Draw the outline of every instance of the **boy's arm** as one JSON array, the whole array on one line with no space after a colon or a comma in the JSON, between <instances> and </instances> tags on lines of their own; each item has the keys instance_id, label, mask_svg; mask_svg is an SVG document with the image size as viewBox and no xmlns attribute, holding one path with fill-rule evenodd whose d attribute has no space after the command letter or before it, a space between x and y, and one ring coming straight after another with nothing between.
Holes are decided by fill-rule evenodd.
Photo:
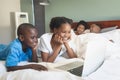
<instances>
[{"instance_id":1,"label":"boy's arm","mask_svg":"<svg viewBox=\"0 0 120 80\"><path fill-rule=\"evenodd\" d=\"M38 62L37 54L36 50L37 46L34 48L32 48L32 62Z\"/></svg>"},{"instance_id":2,"label":"boy's arm","mask_svg":"<svg viewBox=\"0 0 120 80\"><path fill-rule=\"evenodd\" d=\"M32 48L32 62L38 62L37 51L38 44L37 46L36 44L36 46Z\"/></svg>"},{"instance_id":3,"label":"boy's arm","mask_svg":"<svg viewBox=\"0 0 120 80\"><path fill-rule=\"evenodd\" d=\"M19 66L15 66L7 67L7 71L12 71L25 69L32 69L40 71L42 70L46 71L47 69L47 68L41 65L35 64L28 64L30 65Z\"/></svg>"}]
</instances>

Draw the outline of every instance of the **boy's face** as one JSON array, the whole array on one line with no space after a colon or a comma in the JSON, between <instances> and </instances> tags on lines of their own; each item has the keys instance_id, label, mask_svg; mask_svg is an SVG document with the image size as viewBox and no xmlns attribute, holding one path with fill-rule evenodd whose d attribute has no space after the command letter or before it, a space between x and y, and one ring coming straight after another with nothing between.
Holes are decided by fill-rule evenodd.
<instances>
[{"instance_id":1,"label":"boy's face","mask_svg":"<svg viewBox=\"0 0 120 80\"><path fill-rule=\"evenodd\" d=\"M33 48L37 46L38 41L37 36L38 38L38 31L34 28L30 28L26 30L22 36L23 36L22 41L24 46L28 47Z\"/></svg>"},{"instance_id":2,"label":"boy's face","mask_svg":"<svg viewBox=\"0 0 120 80\"><path fill-rule=\"evenodd\" d=\"M67 23L63 24L59 27L61 28L59 28L55 31L64 39L62 40L69 40L71 36L71 25Z\"/></svg>"}]
</instances>

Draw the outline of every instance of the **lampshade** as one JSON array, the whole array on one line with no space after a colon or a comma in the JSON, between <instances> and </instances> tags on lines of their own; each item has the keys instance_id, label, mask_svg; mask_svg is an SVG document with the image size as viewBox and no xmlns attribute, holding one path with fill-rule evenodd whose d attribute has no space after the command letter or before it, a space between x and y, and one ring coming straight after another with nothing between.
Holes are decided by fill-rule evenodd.
<instances>
[{"instance_id":1,"label":"lampshade","mask_svg":"<svg viewBox=\"0 0 120 80\"><path fill-rule=\"evenodd\" d=\"M49 5L50 3L50 1L48 0L40 0L39 4L42 5Z\"/></svg>"}]
</instances>

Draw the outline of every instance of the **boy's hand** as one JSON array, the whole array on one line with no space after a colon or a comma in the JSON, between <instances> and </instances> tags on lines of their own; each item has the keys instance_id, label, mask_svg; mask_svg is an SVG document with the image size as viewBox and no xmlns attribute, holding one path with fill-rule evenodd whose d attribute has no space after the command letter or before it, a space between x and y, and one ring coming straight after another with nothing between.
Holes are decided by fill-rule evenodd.
<instances>
[{"instance_id":1,"label":"boy's hand","mask_svg":"<svg viewBox=\"0 0 120 80\"><path fill-rule=\"evenodd\" d=\"M45 67L41 65L35 64L29 64L31 65L27 65L32 69L36 69L34 70L43 71L41 70L46 71L49 70Z\"/></svg>"}]
</instances>

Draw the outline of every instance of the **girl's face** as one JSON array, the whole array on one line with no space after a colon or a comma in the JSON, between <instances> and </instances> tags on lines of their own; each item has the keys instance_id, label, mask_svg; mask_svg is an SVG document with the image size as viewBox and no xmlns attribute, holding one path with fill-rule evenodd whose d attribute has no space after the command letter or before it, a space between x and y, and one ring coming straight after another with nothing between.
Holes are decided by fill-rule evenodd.
<instances>
[{"instance_id":1,"label":"girl's face","mask_svg":"<svg viewBox=\"0 0 120 80\"><path fill-rule=\"evenodd\" d=\"M77 28L76 32L79 34L82 34L84 32L85 28L85 26L83 25L79 25Z\"/></svg>"},{"instance_id":2,"label":"girl's face","mask_svg":"<svg viewBox=\"0 0 120 80\"><path fill-rule=\"evenodd\" d=\"M71 25L67 23L62 24L58 29L56 29L54 33L58 33L63 39L64 40L69 40L71 36Z\"/></svg>"}]
</instances>

